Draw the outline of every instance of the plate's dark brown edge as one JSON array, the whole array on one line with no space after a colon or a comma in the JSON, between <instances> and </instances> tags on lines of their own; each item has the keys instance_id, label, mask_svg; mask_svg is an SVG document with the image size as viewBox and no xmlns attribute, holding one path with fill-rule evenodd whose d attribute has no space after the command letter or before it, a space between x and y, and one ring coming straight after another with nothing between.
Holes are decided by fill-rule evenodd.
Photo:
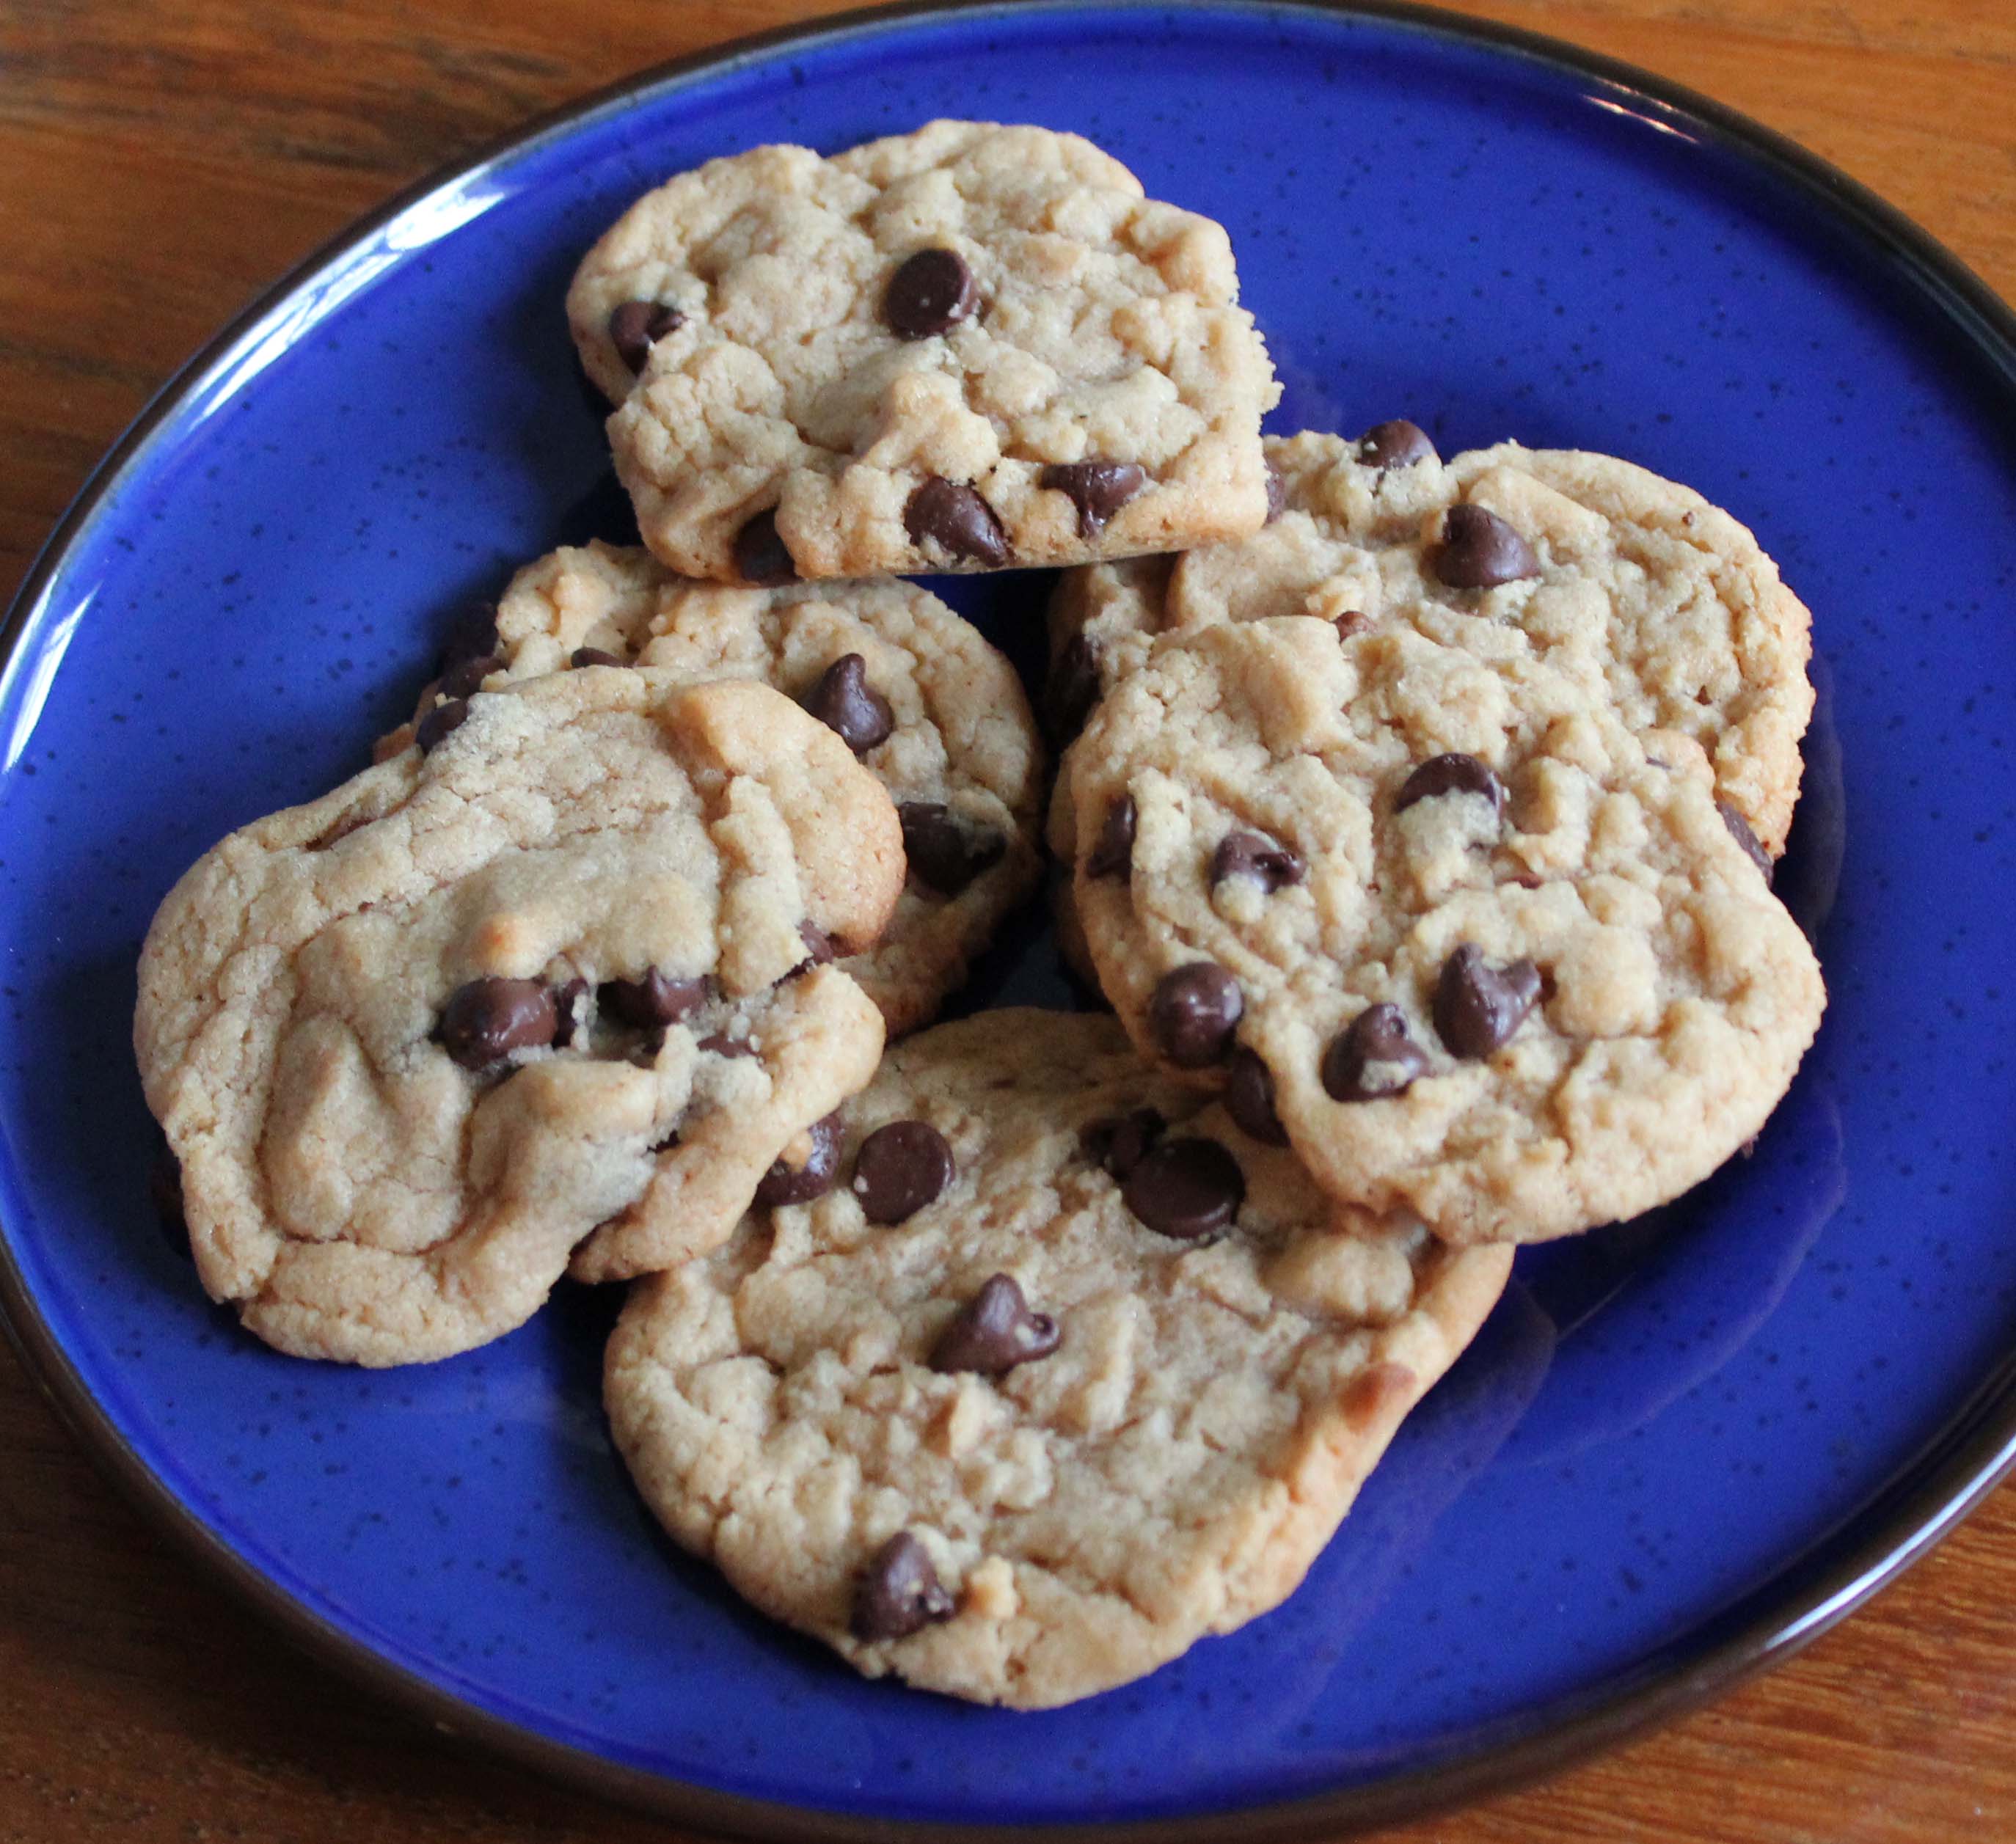
<instances>
[{"instance_id":1,"label":"plate's dark brown edge","mask_svg":"<svg viewBox=\"0 0 2016 1844\"><path fill-rule=\"evenodd\" d=\"M326 1622L237 1553L138 1457L81 1379L31 1296L5 1226L0 1224L0 1323L32 1379L116 1486L192 1555L308 1651L451 1738L477 1742L525 1766L606 1799L707 1831L796 1844L1276 1844L1355 1832L1424 1816L1532 1781L1687 1712L1759 1670L1789 1658L1937 1545L2016 1465L2016 1353L2003 1361L1904 1472L1829 1538L1713 1622L1712 1639L1643 1664L1622 1686L1536 1719L1510 1719L1456 1745L1446 1763L1331 1793L1185 1817L1058 1824L975 1824L861 1817L729 1795L617 1764L468 1705ZM92 473L30 569L0 629L0 672L9 669L21 635L74 544L153 439L249 330L304 282L430 193L474 179L500 160L661 88L715 76L790 45L820 48L905 21L1134 6L1145 13L1179 13L1168 0L903 0L743 38L653 68L551 112L410 187L308 256L174 373ZM1222 8L1284 18L1309 13L1391 21L1457 41L1489 46L1589 78L1755 162L1818 199L1938 304L1967 343L2016 390L2016 313L1935 238L1859 182L1777 132L1676 83L1543 34L1399 0L1219 0Z\"/></svg>"}]
</instances>

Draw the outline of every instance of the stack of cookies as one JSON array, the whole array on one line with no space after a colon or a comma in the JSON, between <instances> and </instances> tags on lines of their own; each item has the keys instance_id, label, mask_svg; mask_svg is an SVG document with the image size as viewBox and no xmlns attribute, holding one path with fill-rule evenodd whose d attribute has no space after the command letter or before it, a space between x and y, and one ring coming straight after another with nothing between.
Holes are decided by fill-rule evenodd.
<instances>
[{"instance_id":1,"label":"stack of cookies","mask_svg":"<svg viewBox=\"0 0 2016 1844\"><path fill-rule=\"evenodd\" d=\"M1043 1707L1121 1684L1276 1605L1297 1585L1406 1414L1467 1346L1504 1288L1516 1244L1600 1225L1676 1196L1752 1138L1790 1081L1824 1004L1813 954L1769 886L1797 796L1809 689L1807 616L1745 530L1693 494L1618 460L1505 446L1445 461L1413 424L1262 440L1276 389L1219 226L1165 203L1088 142L1042 130L941 122L832 158L777 146L713 162L645 196L588 253L567 304L645 547L565 549L528 565L453 641L412 715L351 783L225 839L168 896L143 948L135 1045L206 1289L282 1351L376 1366L445 1358L522 1325L561 1278L634 1283L606 1364L614 1436L652 1512L753 1603L880 1673L987 1702ZM1112 1014L997 1010L923 1030L1041 872L1048 837L1061 947ZM891 573L1057 566L1046 710L1062 757L1051 784L1030 702L1009 663L929 591Z\"/></svg>"}]
</instances>

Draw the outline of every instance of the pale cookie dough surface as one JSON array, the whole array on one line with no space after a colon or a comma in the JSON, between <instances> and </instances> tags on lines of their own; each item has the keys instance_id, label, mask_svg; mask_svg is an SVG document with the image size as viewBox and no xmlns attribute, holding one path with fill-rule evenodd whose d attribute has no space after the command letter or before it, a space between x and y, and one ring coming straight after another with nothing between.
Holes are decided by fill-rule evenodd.
<instances>
[{"instance_id":1,"label":"pale cookie dough surface","mask_svg":"<svg viewBox=\"0 0 2016 1844\"><path fill-rule=\"evenodd\" d=\"M1145 659L1149 644L1161 630L1171 577L1181 563L1180 555L1157 555L1085 566L1060 573L1048 604L1049 669L1046 692L1046 721L1060 746L1074 738L1100 696Z\"/></svg>"},{"instance_id":2,"label":"pale cookie dough surface","mask_svg":"<svg viewBox=\"0 0 2016 1844\"><path fill-rule=\"evenodd\" d=\"M1198 551L1181 561L1170 582L1161 626L1168 631L1266 615L1312 614L1363 630L1398 620L1423 626L1424 603L1519 627L1541 659L1605 689L1614 714L1675 769L1705 775L1773 857L1782 853L1802 775L1799 744L1812 713L1810 616L1746 528L1692 491L1622 460L1581 451L1526 450L1515 443L1381 469L1358 458L1358 444L1308 434L1269 444L1269 458L1285 488L1281 516L1247 545ZM1484 589L1451 588L1438 576L1436 552L1449 509L1467 504L1498 515L1532 548L1538 573Z\"/></svg>"},{"instance_id":3,"label":"pale cookie dough surface","mask_svg":"<svg viewBox=\"0 0 2016 1844\"><path fill-rule=\"evenodd\" d=\"M652 1509L681 1544L710 1559L761 1609L830 1644L859 1670L985 1702L1048 1707L1124 1683L1273 1607L1296 1587L1406 1414L1466 1346L1505 1285L1509 1250L1448 1251L1414 1224L1340 1210L1315 1190L1291 1155L1256 1145L1204 1098L1142 1063L1111 1019L1002 1010L934 1030L894 1048L873 1084L846 1106L840 1183L815 1202L755 1214L720 1252L639 1285L610 1341L604 1392L617 1443ZM1186 1242L1147 1228L1080 1138L1085 1129L1145 1107L1161 1112L1168 1140L1204 1136L1235 1157L1245 1188L1235 1222L1216 1238ZM866 1134L903 1120L926 1121L949 1143L956 1175L935 1200L899 1224L870 1224L848 1180ZM953 1317L997 1274L1017 1282L1031 1310L1056 1321L1056 1349L997 1375L934 1368L931 1360ZM854 1597L882 1545L905 1532L921 1544L948 1598L945 1616L902 1637L861 1637Z\"/></svg>"},{"instance_id":4,"label":"pale cookie dough surface","mask_svg":"<svg viewBox=\"0 0 2016 1844\"><path fill-rule=\"evenodd\" d=\"M913 836L920 825L942 842L947 825L979 869L956 890L925 843L887 928L875 947L839 962L880 1005L892 1037L927 1023L1039 874L1036 829L1044 757L1026 697L1013 667L973 627L919 584L884 580L758 589L696 582L673 575L643 551L597 542L557 551L519 570L497 606L495 668L486 685L564 670L584 647L697 683L729 678L761 680L801 703L813 697L823 674L848 654L862 656L867 688L889 703L890 733L858 758L885 785ZM430 687L419 714L433 708L438 694ZM411 736L405 728L386 741L397 746ZM943 807L942 819L916 810Z\"/></svg>"},{"instance_id":5,"label":"pale cookie dough surface","mask_svg":"<svg viewBox=\"0 0 2016 1844\"><path fill-rule=\"evenodd\" d=\"M767 512L801 578L1066 563L1171 549L1257 530L1267 506L1258 420L1279 394L1262 339L1241 308L1229 239L1213 221L1147 197L1127 169L1081 138L1038 128L942 120L826 159L801 146L763 146L679 175L638 201L584 259L568 295L568 318L588 372L619 406L609 426L617 465L650 549L687 576L743 581L735 541L751 519ZM902 338L884 319L885 293L899 264L926 249L954 252L972 277L973 309L942 332ZM991 556L913 531L913 494L933 480L977 491L998 528L1002 553ZM1100 522L1042 476L1046 466L1088 462L1139 467L1139 487ZM675 309L680 322L653 342L637 376L611 340L610 315L633 300Z\"/></svg>"},{"instance_id":6,"label":"pale cookie dough surface","mask_svg":"<svg viewBox=\"0 0 2016 1844\"><path fill-rule=\"evenodd\" d=\"M1519 626L1540 656L1604 689L1617 717L1675 768L1705 775L1773 857L1781 853L1800 786L1800 742L1811 714L1810 617L1746 528L1691 491L1622 460L1581 451L1527 450L1511 442L1441 460L1424 444L1420 459L1383 467L1361 458L1361 441L1306 433L1265 442L1280 509L1264 530L1241 541L1193 548L1161 577L1076 571L1061 581L1051 605L1053 671L1105 690L1139 665L1154 635L1228 622L1306 613L1361 631L1397 621L1422 625L1424 604ZM1437 576L1435 553L1449 509L1467 503L1502 516L1533 549L1538 573L1486 589L1451 588Z\"/></svg>"},{"instance_id":7,"label":"pale cookie dough surface","mask_svg":"<svg viewBox=\"0 0 2016 1844\"><path fill-rule=\"evenodd\" d=\"M1163 624L1163 612L1171 577L1182 559L1167 555L1131 559L1065 571L1060 575L1048 606L1049 667L1044 699L1046 725L1060 752L1068 748L1100 699L1113 685L1144 662ZM1060 769L1046 820L1046 840L1057 857L1069 859L1073 836L1067 771Z\"/></svg>"},{"instance_id":8,"label":"pale cookie dough surface","mask_svg":"<svg viewBox=\"0 0 2016 1844\"><path fill-rule=\"evenodd\" d=\"M265 1340L290 1353L379 1365L439 1358L500 1335L536 1310L578 1242L604 1219L670 1223L701 1246L730 1232L779 1152L870 1077L883 1042L881 1018L858 986L830 965L791 976L807 957L804 926L870 940L893 908L903 870L900 835L887 795L830 731L768 688L740 683L689 688L661 674L608 670L553 676L481 696L430 755L413 747L318 801L264 818L224 839L185 875L157 912L142 953L135 1044L148 1100L181 1164L185 1210L201 1281ZM687 984L689 1002L661 1031L623 1021L618 982L643 982L652 972ZM484 980L513 980L524 1031L458 1038L453 1022Z\"/></svg>"},{"instance_id":9,"label":"pale cookie dough surface","mask_svg":"<svg viewBox=\"0 0 2016 1844\"><path fill-rule=\"evenodd\" d=\"M1280 1120L1317 1181L1337 1196L1373 1209L1409 1209L1449 1240L1543 1239L1637 1213L1697 1183L1755 1134L1786 1087L1817 1026L1825 997L1811 948L1719 814L1706 780L1658 765L1583 674L1564 670L1516 624L1431 606L1418 628L1402 622L1343 636L1330 620L1291 616L1171 635L1098 709L1071 755L1076 907L1106 994L1144 1050L1171 1051L1167 1010L1155 1023L1158 983L1192 962L1215 963L1239 995L1207 1011L1220 1022L1243 1002L1232 1036L1269 1066ZM1495 1051L1456 1056L1435 1015L1445 963L1467 942L1492 972L1530 960L1539 995ZM1371 1005L1396 1005L1422 1062L1412 1085L1380 1099L1334 1099L1322 1074L1333 1044ZM1394 808L1412 771L1451 752L1474 757L1504 789L1502 819L1486 793L1451 789ZM1214 857L1236 832L1299 856L1300 873L1278 883L1243 873L1214 881ZM1094 876L1088 862L1117 803L1132 801L1135 833L1122 869ZM1216 1084L1224 1066L1209 1032L1190 1079Z\"/></svg>"},{"instance_id":10,"label":"pale cookie dough surface","mask_svg":"<svg viewBox=\"0 0 2016 1844\"><path fill-rule=\"evenodd\" d=\"M1163 602L1176 557L1162 555L1087 566L1060 573L1048 605L1049 666L1044 698L1045 724L1059 752L1066 751L1105 689L1143 660L1161 625ZM1075 911L1068 871L1075 840L1068 759L1060 762L1046 817L1046 841L1052 857L1065 870L1052 886L1051 905L1060 955L1075 976L1096 989L1097 976Z\"/></svg>"}]
</instances>

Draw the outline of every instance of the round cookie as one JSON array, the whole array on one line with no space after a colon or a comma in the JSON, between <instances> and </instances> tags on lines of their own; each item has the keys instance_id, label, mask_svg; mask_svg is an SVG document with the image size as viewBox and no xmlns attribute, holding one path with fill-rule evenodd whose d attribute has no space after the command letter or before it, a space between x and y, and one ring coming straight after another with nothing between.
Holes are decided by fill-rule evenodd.
<instances>
[{"instance_id":1,"label":"round cookie","mask_svg":"<svg viewBox=\"0 0 2016 1844\"><path fill-rule=\"evenodd\" d=\"M652 1510L682 1546L711 1559L761 1609L830 1644L860 1670L985 1702L1049 1707L1128 1681L1277 1605L1299 1583L1406 1414L1467 1344L1504 1287L1509 1250L1449 1251L1411 1221L1370 1220L1323 1199L1289 1154L1255 1141L1204 1097L1143 1063L1111 1018L1000 1010L935 1029L892 1048L873 1083L843 1110L833 1187L815 1200L755 1213L720 1251L637 1287L608 1347L604 1392L615 1440Z\"/></svg>"},{"instance_id":2,"label":"round cookie","mask_svg":"<svg viewBox=\"0 0 2016 1844\"><path fill-rule=\"evenodd\" d=\"M909 852L909 877L887 929L874 947L840 961L880 1007L892 1037L927 1022L1038 875L1035 833L1044 758L1027 699L1013 668L973 627L919 584L882 580L756 589L693 582L671 574L643 550L596 543L559 550L519 570L497 606L495 634L455 670L484 685L567 669L576 658L650 667L697 683L729 678L761 680L833 724L897 803ZM422 718L455 681L423 694ZM384 746L402 746L412 731L402 728Z\"/></svg>"},{"instance_id":3,"label":"round cookie","mask_svg":"<svg viewBox=\"0 0 2016 1844\"><path fill-rule=\"evenodd\" d=\"M1273 494L1267 528L1247 539L1197 548L1179 558L1094 566L1064 573L1051 598L1046 715L1060 749L1075 735L1100 696L1145 660L1157 636L1231 622L1306 613L1358 631L1394 620L1431 624L1468 609L1522 626L1542 656L1604 686L1615 714L1672 767L1703 775L1769 858L1782 851L1802 771L1798 745L1811 711L1809 618L1747 530L1693 492L1620 460L1571 451L1528 451L1512 443L1442 461L1415 425L1393 421L1354 440L1313 433L1265 440ZM1530 551L1534 573L1481 590L1451 587L1438 573L1446 521L1457 505L1477 505L1504 519ZM1075 834L1067 768L1057 778L1046 827L1053 854L1067 859ZM1064 958L1088 979L1090 959L1066 887L1054 903Z\"/></svg>"},{"instance_id":4,"label":"round cookie","mask_svg":"<svg viewBox=\"0 0 2016 1844\"><path fill-rule=\"evenodd\" d=\"M1039 128L940 121L826 159L801 146L762 146L679 175L636 202L585 257L568 294L568 318L585 366L618 408L608 426L617 468L653 554L687 576L751 582L1061 563L1165 550L1258 529L1266 509L1258 421L1279 394L1260 335L1241 308L1229 239L1213 221L1145 197L1134 175L1086 141Z\"/></svg>"},{"instance_id":5,"label":"round cookie","mask_svg":"<svg viewBox=\"0 0 2016 1844\"><path fill-rule=\"evenodd\" d=\"M1137 1044L1204 1084L1222 1084L1258 1058L1293 1146L1327 1191L1370 1209L1409 1209L1449 1240L1543 1239L1640 1213L1697 1183L1755 1134L1785 1088L1816 1027L1825 997L1813 952L1701 779L1651 755L1613 714L1601 677L1571 670L1517 624L1429 608L1420 629L1399 620L1355 633L1306 616L1224 625L1168 638L1096 710L1071 757L1075 904L1104 990Z\"/></svg>"},{"instance_id":6,"label":"round cookie","mask_svg":"<svg viewBox=\"0 0 2016 1844\"><path fill-rule=\"evenodd\" d=\"M661 673L603 670L558 674L471 697L427 752L412 748L319 800L258 820L206 853L164 900L142 947L134 1037L147 1099L180 1163L184 1210L202 1282L266 1342L297 1354L380 1365L444 1357L508 1332L538 1309L575 1244L604 1220L668 1227L689 1247L728 1235L779 1152L872 1075L884 1039L880 1016L855 983L812 951L826 935L872 940L895 904L903 867L898 820L885 793L830 731L768 688L734 682L692 688Z\"/></svg>"},{"instance_id":7,"label":"round cookie","mask_svg":"<svg viewBox=\"0 0 2016 1844\"><path fill-rule=\"evenodd\" d=\"M1163 579L1075 572L1062 580L1052 602L1053 700L1082 710L1142 660L1154 636L1234 621L1310 614L1359 631L1399 620L1419 626L1462 613L1521 627L1540 656L1603 684L1617 717L1676 769L1704 775L1773 858L1782 853L1802 771L1798 746L1811 714L1810 617L1746 528L1693 491L1621 459L1572 451L1528 451L1512 442L1442 460L1414 425L1390 422L1355 440L1311 433L1265 443L1276 488L1274 517L1252 537L1189 551ZM1451 516L1478 534L1466 545L1448 542Z\"/></svg>"}]
</instances>

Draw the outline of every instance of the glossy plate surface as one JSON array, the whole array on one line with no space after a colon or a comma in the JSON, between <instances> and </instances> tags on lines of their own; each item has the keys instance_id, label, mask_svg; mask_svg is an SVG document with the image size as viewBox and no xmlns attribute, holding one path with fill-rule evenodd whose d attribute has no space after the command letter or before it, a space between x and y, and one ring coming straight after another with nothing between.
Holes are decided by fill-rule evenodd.
<instances>
[{"instance_id":1,"label":"glossy plate surface","mask_svg":"<svg viewBox=\"0 0 2016 1844\"><path fill-rule=\"evenodd\" d=\"M74 514L23 596L0 702L0 942L8 1030L0 1069L0 1197L10 1317L33 1362L117 1470L272 1607L439 1720L700 1821L805 1836L873 1819L1238 1832L1333 1826L1528 1768L1694 1694L1823 1623L1939 1528L2001 1465L2016 1413L2004 1368L2016 1308L2010 915L2016 825L2016 366L2006 314L1913 233L1741 127L1618 75L1434 17L1209 4L1183 10L1032 5L855 23L655 81L567 117L400 207L286 287L178 380ZM749 1613L657 1537L612 1458L596 1396L599 1346L616 1302L574 1289L515 1337L440 1367L369 1375L275 1357L205 1304L147 1205L150 1138L128 1041L138 941L171 881L225 830L351 773L408 703L458 604L557 541L621 525L560 310L578 256L631 197L671 171L769 139L834 149L944 113L1039 122L1093 136L1162 196L1226 221L1287 390L1272 426L1358 430L1396 414L1424 422L1445 452L1501 438L1616 451L1694 485L1752 525L1815 613L1823 699L1786 892L1818 938L1834 1000L1820 1044L1755 1152L1655 1218L1526 1256L1480 1345L1410 1425L1304 1588L1279 1612L1134 1686L1061 1713L1008 1716L872 1684ZM1024 660L1035 658L1042 580L1013 576L951 591ZM1033 922L977 988L1068 1003Z\"/></svg>"}]
</instances>

